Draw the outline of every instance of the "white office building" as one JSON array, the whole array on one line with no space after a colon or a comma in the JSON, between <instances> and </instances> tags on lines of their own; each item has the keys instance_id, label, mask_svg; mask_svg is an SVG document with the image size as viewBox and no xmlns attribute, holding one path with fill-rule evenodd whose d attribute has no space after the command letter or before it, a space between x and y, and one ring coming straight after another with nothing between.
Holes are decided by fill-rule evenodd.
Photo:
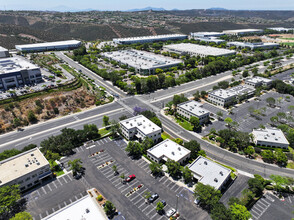
<instances>
[{"instance_id":1,"label":"white office building","mask_svg":"<svg viewBox=\"0 0 294 220\"><path fill-rule=\"evenodd\" d=\"M13 185L18 184L21 191L28 189L42 182L43 179L47 177L51 177L52 173L51 172L49 163L47 160L37 147L35 148L15 156L2 161L0 161L0 187L7 185Z\"/></svg>"},{"instance_id":2,"label":"white office building","mask_svg":"<svg viewBox=\"0 0 294 220\"><path fill-rule=\"evenodd\" d=\"M194 38L203 38L216 37L220 37L226 34L222 33L223 32L196 32L194 33L190 33L191 37Z\"/></svg>"},{"instance_id":3,"label":"white office building","mask_svg":"<svg viewBox=\"0 0 294 220\"><path fill-rule=\"evenodd\" d=\"M227 30L223 31L224 34L229 35L242 35L246 34L259 33L263 33L263 30L261 29L239 29L237 30Z\"/></svg>"},{"instance_id":4,"label":"white office building","mask_svg":"<svg viewBox=\"0 0 294 220\"><path fill-rule=\"evenodd\" d=\"M10 56L9 53L8 49L5 48L0 46L0 58L6 58Z\"/></svg>"},{"instance_id":5,"label":"white office building","mask_svg":"<svg viewBox=\"0 0 294 220\"><path fill-rule=\"evenodd\" d=\"M169 51L172 52L183 54L188 54L192 56L201 56L199 57L214 56L216 57L221 56L228 56L235 55L237 51L225 49L207 46L197 45L198 44L184 43L179 43L181 44L177 44L167 45L163 46L164 49Z\"/></svg>"},{"instance_id":6,"label":"white office building","mask_svg":"<svg viewBox=\"0 0 294 220\"><path fill-rule=\"evenodd\" d=\"M199 118L200 125L201 124L203 124L209 121L209 118L210 112L203 108L203 104L200 103L193 100L192 101L188 101L180 104L177 106L177 113L181 116L189 120L191 116L195 116L195 117Z\"/></svg>"},{"instance_id":7,"label":"white office building","mask_svg":"<svg viewBox=\"0 0 294 220\"><path fill-rule=\"evenodd\" d=\"M204 157L200 156L189 166L189 168L193 174L194 178L198 180L198 182L199 182L205 185L209 185L213 187L218 190L219 190L223 189L226 183L230 180L230 176L231 170L216 163Z\"/></svg>"},{"instance_id":8,"label":"white office building","mask_svg":"<svg viewBox=\"0 0 294 220\"><path fill-rule=\"evenodd\" d=\"M227 45L229 47L236 46L234 47L241 48L248 48L252 50L257 49L270 49L279 48L279 44L277 43L266 43L260 42L256 43L242 42L228 42Z\"/></svg>"},{"instance_id":9,"label":"white office building","mask_svg":"<svg viewBox=\"0 0 294 220\"><path fill-rule=\"evenodd\" d=\"M246 99L253 96L255 91L255 88L250 87L252 86L244 85L245 86L241 85L227 89L220 89L212 91L208 93L208 101L216 105L223 107L227 107L231 105L237 101L240 100Z\"/></svg>"},{"instance_id":10,"label":"white office building","mask_svg":"<svg viewBox=\"0 0 294 220\"><path fill-rule=\"evenodd\" d=\"M7 90L11 88L28 85L31 84L42 82L42 78L40 68L23 59L14 57L10 57L12 58L6 58L0 59L0 89L3 90Z\"/></svg>"},{"instance_id":11,"label":"white office building","mask_svg":"<svg viewBox=\"0 0 294 220\"><path fill-rule=\"evenodd\" d=\"M113 60L121 64L126 65L129 67L131 67L135 68L136 72L140 73L141 74L154 74L156 69L167 69L176 66L183 62L181 60L175 59L172 58L143 51L135 50L122 50L120 51L116 51L103 53L102 56L103 56L111 60Z\"/></svg>"},{"instance_id":12,"label":"white office building","mask_svg":"<svg viewBox=\"0 0 294 220\"><path fill-rule=\"evenodd\" d=\"M161 161L165 161L165 163L168 159L173 160L182 164L188 159L190 158L190 155L191 151L187 149L173 141L169 139L167 139L147 150L147 155L151 160L156 162L158 163Z\"/></svg>"},{"instance_id":13,"label":"white office building","mask_svg":"<svg viewBox=\"0 0 294 220\"><path fill-rule=\"evenodd\" d=\"M208 43L212 43L219 44L226 42L225 40L220 39L216 37L207 37L205 38L193 38L196 40L201 41L199 42L203 41Z\"/></svg>"},{"instance_id":14,"label":"white office building","mask_svg":"<svg viewBox=\"0 0 294 220\"><path fill-rule=\"evenodd\" d=\"M272 80L270 79L268 79L263 77L255 76L257 77L253 77L245 79L245 84L251 86L255 88L257 87L264 86L270 86L272 84Z\"/></svg>"},{"instance_id":15,"label":"white office building","mask_svg":"<svg viewBox=\"0 0 294 220\"><path fill-rule=\"evenodd\" d=\"M145 137L148 137L152 139L155 143L159 141L161 139L161 135L162 129L144 116L143 115L139 115L134 117L120 121L120 126L121 132L124 137L129 140L136 139L140 140L144 140Z\"/></svg>"},{"instance_id":16,"label":"white office building","mask_svg":"<svg viewBox=\"0 0 294 220\"><path fill-rule=\"evenodd\" d=\"M177 40L183 40L188 38L188 36L187 35L179 34L168 34L166 35L147 36L136 37L122 38L114 38L113 41L114 43L119 44L134 44L138 43L140 44L156 42L162 41Z\"/></svg>"},{"instance_id":17,"label":"white office building","mask_svg":"<svg viewBox=\"0 0 294 220\"><path fill-rule=\"evenodd\" d=\"M48 42L44 43L29 44L23 45L15 45L15 47L18 51L25 52L32 52L45 51L64 50L70 50L75 49L81 46L81 41L75 40L69 40L67 41Z\"/></svg>"},{"instance_id":18,"label":"white office building","mask_svg":"<svg viewBox=\"0 0 294 220\"><path fill-rule=\"evenodd\" d=\"M252 133L254 138L254 141L255 145L260 146L276 148L280 148L287 149L289 145L289 143L282 131L280 129L272 128L267 128L265 129L254 129Z\"/></svg>"}]
</instances>

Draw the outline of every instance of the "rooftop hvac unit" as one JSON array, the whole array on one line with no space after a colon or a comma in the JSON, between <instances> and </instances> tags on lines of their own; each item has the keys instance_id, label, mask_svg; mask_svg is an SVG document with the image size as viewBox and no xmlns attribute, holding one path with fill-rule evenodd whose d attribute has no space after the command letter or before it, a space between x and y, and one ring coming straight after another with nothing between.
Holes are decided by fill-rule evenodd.
<instances>
[{"instance_id":1,"label":"rooftop hvac unit","mask_svg":"<svg viewBox=\"0 0 294 220\"><path fill-rule=\"evenodd\" d=\"M223 176L223 172L221 171L220 170L220 175Z\"/></svg>"},{"instance_id":2,"label":"rooftop hvac unit","mask_svg":"<svg viewBox=\"0 0 294 220\"><path fill-rule=\"evenodd\" d=\"M178 147L178 150L181 151L181 147Z\"/></svg>"},{"instance_id":3,"label":"rooftop hvac unit","mask_svg":"<svg viewBox=\"0 0 294 220\"><path fill-rule=\"evenodd\" d=\"M26 164L25 163L25 167L28 167L30 165Z\"/></svg>"},{"instance_id":4,"label":"rooftop hvac unit","mask_svg":"<svg viewBox=\"0 0 294 220\"><path fill-rule=\"evenodd\" d=\"M272 135L275 135L275 133L272 133Z\"/></svg>"},{"instance_id":5,"label":"rooftop hvac unit","mask_svg":"<svg viewBox=\"0 0 294 220\"><path fill-rule=\"evenodd\" d=\"M31 155L32 156L34 156L33 152Z\"/></svg>"},{"instance_id":6,"label":"rooftop hvac unit","mask_svg":"<svg viewBox=\"0 0 294 220\"><path fill-rule=\"evenodd\" d=\"M165 147L167 147L167 144L164 144Z\"/></svg>"},{"instance_id":7,"label":"rooftop hvac unit","mask_svg":"<svg viewBox=\"0 0 294 220\"><path fill-rule=\"evenodd\" d=\"M207 161L204 161L204 164L207 165Z\"/></svg>"},{"instance_id":8,"label":"rooftop hvac unit","mask_svg":"<svg viewBox=\"0 0 294 220\"><path fill-rule=\"evenodd\" d=\"M216 178L213 180L216 182L218 182L218 179Z\"/></svg>"},{"instance_id":9,"label":"rooftop hvac unit","mask_svg":"<svg viewBox=\"0 0 294 220\"><path fill-rule=\"evenodd\" d=\"M173 155L175 155L175 153L173 152L170 153Z\"/></svg>"}]
</instances>

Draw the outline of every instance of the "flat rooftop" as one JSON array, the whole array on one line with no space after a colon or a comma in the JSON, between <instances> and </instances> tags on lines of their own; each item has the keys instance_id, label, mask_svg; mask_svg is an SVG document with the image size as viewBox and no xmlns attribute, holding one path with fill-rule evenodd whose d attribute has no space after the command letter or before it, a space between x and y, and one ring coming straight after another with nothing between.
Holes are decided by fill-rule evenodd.
<instances>
[{"instance_id":1,"label":"flat rooftop","mask_svg":"<svg viewBox=\"0 0 294 220\"><path fill-rule=\"evenodd\" d=\"M254 136L255 140L267 142L276 143L286 144L289 145L289 143L284 134L282 131L282 130L274 128L268 128L264 129L254 129L252 133Z\"/></svg>"},{"instance_id":2,"label":"flat rooftop","mask_svg":"<svg viewBox=\"0 0 294 220\"><path fill-rule=\"evenodd\" d=\"M226 99L227 98L239 95L244 95L255 91L255 89L251 87L244 85L240 85L227 89L220 89L209 92L209 94Z\"/></svg>"},{"instance_id":3,"label":"flat rooftop","mask_svg":"<svg viewBox=\"0 0 294 220\"><path fill-rule=\"evenodd\" d=\"M263 32L263 29L238 29L234 30L224 30L223 33L229 33L227 32L234 33L244 33L249 32L247 33L254 32Z\"/></svg>"},{"instance_id":4,"label":"flat rooftop","mask_svg":"<svg viewBox=\"0 0 294 220\"><path fill-rule=\"evenodd\" d=\"M173 65L177 65L183 62L180 60L162 56L163 55L158 55L151 53L143 51L135 50L120 50L122 51L107 52L102 55L106 57L121 63L127 64L130 66L140 69L148 69L163 68L166 66Z\"/></svg>"},{"instance_id":5,"label":"flat rooftop","mask_svg":"<svg viewBox=\"0 0 294 220\"><path fill-rule=\"evenodd\" d=\"M273 46L279 46L279 44L277 43L266 43L260 42L256 43L244 42L228 42L228 44L232 45L246 47L244 46L253 47L258 47Z\"/></svg>"},{"instance_id":6,"label":"flat rooftop","mask_svg":"<svg viewBox=\"0 0 294 220\"><path fill-rule=\"evenodd\" d=\"M10 182L11 181L27 174L44 166L49 165L49 163L41 152L38 148L34 148L36 149L33 149L15 156L2 161L0 161L0 182L1 180L0 186Z\"/></svg>"},{"instance_id":7,"label":"flat rooftop","mask_svg":"<svg viewBox=\"0 0 294 220\"><path fill-rule=\"evenodd\" d=\"M226 41L221 39L220 39L216 37L198 37L200 38L195 38L195 40L204 41L209 42L222 43Z\"/></svg>"},{"instance_id":8,"label":"flat rooftop","mask_svg":"<svg viewBox=\"0 0 294 220\"><path fill-rule=\"evenodd\" d=\"M187 35L179 34L167 34L165 35L148 36L131 37L125 38L115 38L112 40L121 41L132 41L149 40L159 40L169 38L183 37L187 37Z\"/></svg>"},{"instance_id":9,"label":"flat rooftop","mask_svg":"<svg viewBox=\"0 0 294 220\"><path fill-rule=\"evenodd\" d=\"M47 42L43 43L29 44L19 45L15 45L15 48L21 49L26 48L24 49L31 48L48 47L62 46L73 45L81 43L81 41L75 40L68 40L66 41Z\"/></svg>"},{"instance_id":10,"label":"flat rooftop","mask_svg":"<svg viewBox=\"0 0 294 220\"><path fill-rule=\"evenodd\" d=\"M273 81L270 79L268 79L263 77L255 76L257 77L248 78L247 77L246 82L257 83L261 82L264 83L268 83Z\"/></svg>"},{"instance_id":11,"label":"flat rooftop","mask_svg":"<svg viewBox=\"0 0 294 220\"><path fill-rule=\"evenodd\" d=\"M181 52L186 53L195 53L202 54L205 56L219 56L232 55L236 53L234 50L231 50L213 47L208 46L204 46L195 44L187 43L181 43L179 44L173 44L164 46L164 48Z\"/></svg>"},{"instance_id":12,"label":"flat rooftop","mask_svg":"<svg viewBox=\"0 0 294 220\"><path fill-rule=\"evenodd\" d=\"M102 209L99 209L99 208L94 202L92 198L88 195L84 197L59 210L44 218L42 219L45 220L107 220L107 219L104 214Z\"/></svg>"},{"instance_id":13,"label":"flat rooftop","mask_svg":"<svg viewBox=\"0 0 294 220\"><path fill-rule=\"evenodd\" d=\"M219 189L230 174L231 170L216 163L204 157L200 156L189 166L189 168L193 173L195 178L197 178L199 182L203 183L203 184L212 186L216 189Z\"/></svg>"},{"instance_id":14,"label":"flat rooftop","mask_svg":"<svg viewBox=\"0 0 294 220\"><path fill-rule=\"evenodd\" d=\"M161 128L148 119L144 116L143 115L139 115L128 119L126 119L120 122L121 124L129 130L129 129L136 128L138 129L145 134L149 134L154 132L157 131L161 131Z\"/></svg>"},{"instance_id":15,"label":"flat rooftop","mask_svg":"<svg viewBox=\"0 0 294 220\"><path fill-rule=\"evenodd\" d=\"M216 35L221 36L225 34L221 32L220 32L193 32L195 33L191 33L191 35L211 35L218 36Z\"/></svg>"},{"instance_id":16,"label":"flat rooftop","mask_svg":"<svg viewBox=\"0 0 294 220\"><path fill-rule=\"evenodd\" d=\"M168 159L176 161L180 161L181 159L185 157L191 153L191 151L187 149L173 141L169 139L167 139L163 141L149 149L146 151L148 152L155 156L156 158L160 158L164 160L165 162Z\"/></svg>"},{"instance_id":17,"label":"flat rooftop","mask_svg":"<svg viewBox=\"0 0 294 220\"><path fill-rule=\"evenodd\" d=\"M0 74L11 73L11 72L15 72L27 69L37 69L38 67L31 63L23 59L16 57L11 57L9 58L4 58L0 60Z\"/></svg>"},{"instance_id":18,"label":"flat rooftop","mask_svg":"<svg viewBox=\"0 0 294 220\"><path fill-rule=\"evenodd\" d=\"M9 50L1 46L0 47L0 52L5 52Z\"/></svg>"},{"instance_id":19,"label":"flat rooftop","mask_svg":"<svg viewBox=\"0 0 294 220\"><path fill-rule=\"evenodd\" d=\"M179 104L178 107L183 109L194 114L194 115L199 116L199 117L208 113L211 113L202 107L203 105L200 103L193 100L190 101L189 101Z\"/></svg>"}]
</instances>

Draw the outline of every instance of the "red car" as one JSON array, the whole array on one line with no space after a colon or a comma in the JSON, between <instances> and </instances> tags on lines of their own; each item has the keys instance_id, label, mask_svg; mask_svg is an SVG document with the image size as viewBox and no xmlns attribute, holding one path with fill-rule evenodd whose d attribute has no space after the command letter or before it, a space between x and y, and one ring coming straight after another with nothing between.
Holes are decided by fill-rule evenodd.
<instances>
[{"instance_id":1,"label":"red car","mask_svg":"<svg viewBox=\"0 0 294 220\"><path fill-rule=\"evenodd\" d=\"M136 177L133 173L132 175L128 175L130 176L125 179L126 182L130 182L132 180L136 178Z\"/></svg>"}]
</instances>

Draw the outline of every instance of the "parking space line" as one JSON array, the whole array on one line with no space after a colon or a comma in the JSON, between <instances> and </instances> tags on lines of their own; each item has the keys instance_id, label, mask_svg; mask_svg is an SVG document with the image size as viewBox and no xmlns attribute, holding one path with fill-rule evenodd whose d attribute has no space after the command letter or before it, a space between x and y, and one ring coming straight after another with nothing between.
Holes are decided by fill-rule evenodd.
<instances>
[{"instance_id":1,"label":"parking space line","mask_svg":"<svg viewBox=\"0 0 294 220\"><path fill-rule=\"evenodd\" d=\"M65 207L67 205L65 201L64 200Z\"/></svg>"},{"instance_id":2,"label":"parking space line","mask_svg":"<svg viewBox=\"0 0 294 220\"><path fill-rule=\"evenodd\" d=\"M176 183L175 184L171 189L171 190L176 186L178 186Z\"/></svg>"},{"instance_id":3,"label":"parking space line","mask_svg":"<svg viewBox=\"0 0 294 220\"><path fill-rule=\"evenodd\" d=\"M160 183L162 180L162 178L163 180L165 176L163 176L159 179L158 179Z\"/></svg>"},{"instance_id":4,"label":"parking space line","mask_svg":"<svg viewBox=\"0 0 294 220\"><path fill-rule=\"evenodd\" d=\"M139 210L144 204L147 204L145 202L143 203L139 206L138 205Z\"/></svg>"},{"instance_id":5,"label":"parking space line","mask_svg":"<svg viewBox=\"0 0 294 220\"><path fill-rule=\"evenodd\" d=\"M113 170L111 169L105 172L102 173L105 175L105 176L109 174L111 172L113 172Z\"/></svg>"},{"instance_id":6,"label":"parking space line","mask_svg":"<svg viewBox=\"0 0 294 220\"><path fill-rule=\"evenodd\" d=\"M154 209L151 209L146 215L148 216L153 210L154 212Z\"/></svg>"},{"instance_id":7,"label":"parking space line","mask_svg":"<svg viewBox=\"0 0 294 220\"><path fill-rule=\"evenodd\" d=\"M117 176L113 176L112 178L109 178L109 181L111 181L111 183L114 178L115 180Z\"/></svg>"},{"instance_id":8,"label":"parking space line","mask_svg":"<svg viewBox=\"0 0 294 220\"><path fill-rule=\"evenodd\" d=\"M168 179L169 181L168 177L163 183L164 185L167 181Z\"/></svg>"},{"instance_id":9,"label":"parking space line","mask_svg":"<svg viewBox=\"0 0 294 220\"><path fill-rule=\"evenodd\" d=\"M126 185L121 184L123 185L116 189L118 189L119 190ZM118 185L119 185L119 184L118 183ZM116 186L115 185L115 187L116 187Z\"/></svg>"},{"instance_id":10,"label":"parking space line","mask_svg":"<svg viewBox=\"0 0 294 220\"><path fill-rule=\"evenodd\" d=\"M72 179L70 175L66 175L70 180L71 182L72 180Z\"/></svg>"},{"instance_id":11,"label":"parking space line","mask_svg":"<svg viewBox=\"0 0 294 220\"><path fill-rule=\"evenodd\" d=\"M61 186L63 185L59 179L57 179Z\"/></svg>"},{"instance_id":12,"label":"parking space line","mask_svg":"<svg viewBox=\"0 0 294 220\"><path fill-rule=\"evenodd\" d=\"M256 204L254 208L261 212L262 212L262 211L264 208L263 207L258 207L258 204ZM261 208L261 210L259 209Z\"/></svg>"},{"instance_id":13,"label":"parking space line","mask_svg":"<svg viewBox=\"0 0 294 220\"><path fill-rule=\"evenodd\" d=\"M182 188L179 186L178 187L175 191L176 192L180 189Z\"/></svg>"},{"instance_id":14,"label":"parking space line","mask_svg":"<svg viewBox=\"0 0 294 220\"><path fill-rule=\"evenodd\" d=\"M40 213L39 215L40 219L42 219L42 215Z\"/></svg>"},{"instance_id":15,"label":"parking space line","mask_svg":"<svg viewBox=\"0 0 294 220\"><path fill-rule=\"evenodd\" d=\"M78 200L78 198L79 197L75 196L75 199Z\"/></svg>"},{"instance_id":16,"label":"parking space line","mask_svg":"<svg viewBox=\"0 0 294 220\"><path fill-rule=\"evenodd\" d=\"M55 181L52 181L52 182L55 187L56 189L57 187L55 183Z\"/></svg>"},{"instance_id":17,"label":"parking space line","mask_svg":"<svg viewBox=\"0 0 294 220\"><path fill-rule=\"evenodd\" d=\"M156 212L150 219L153 219L157 214Z\"/></svg>"},{"instance_id":18,"label":"parking space line","mask_svg":"<svg viewBox=\"0 0 294 220\"><path fill-rule=\"evenodd\" d=\"M151 206L148 206L146 207L141 211L143 212L148 208Z\"/></svg>"},{"instance_id":19,"label":"parking space line","mask_svg":"<svg viewBox=\"0 0 294 220\"><path fill-rule=\"evenodd\" d=\"M141 198L133 203L136 207L139 203L143 202L143 204L145 204L145 200L144 197L140 197ZM142 199L144 200L142 201ZM143 202L144 201L144 202ZM142 205L142 204L141 205Z\"/></svg>"},{"instance_id":20,"label":"parking space line","mask_svg":"<svg viewBox=\"0 0 294 220\"><path fill-rule=\"evenodd\" d=\"M80 149L76 148L77 152L79 152L79 150Z\"/></svg>"},{"instance_id":21,"label":"parking space line","mask_svg":"<svg viewBox=\"0 0 294 220\"><path fill-rule=\"evenodd\" d=\"M65 182L67 183L67 179L66 181L65 176L62 177Z\"/></svg>"},{"instance_id":22,"label":"parking space line","mask_svg":"<svg viewBox=\"0 0 294 220\"><path fill-rule=\"evenodd\" d=\"M47 193L44 188L45 187L40 187L42 188L44 193L47 194Z\"/></svg>"},{"instance_id":23,"label":"parking space line","mask_svg":"<svg viewBox=\"0 0 294 220\"><path fill-rule=\"evenodd\" d=\"M47 184L48 187L51 192L52 190L49 184Z\"/></svg>"}]
</instances>

